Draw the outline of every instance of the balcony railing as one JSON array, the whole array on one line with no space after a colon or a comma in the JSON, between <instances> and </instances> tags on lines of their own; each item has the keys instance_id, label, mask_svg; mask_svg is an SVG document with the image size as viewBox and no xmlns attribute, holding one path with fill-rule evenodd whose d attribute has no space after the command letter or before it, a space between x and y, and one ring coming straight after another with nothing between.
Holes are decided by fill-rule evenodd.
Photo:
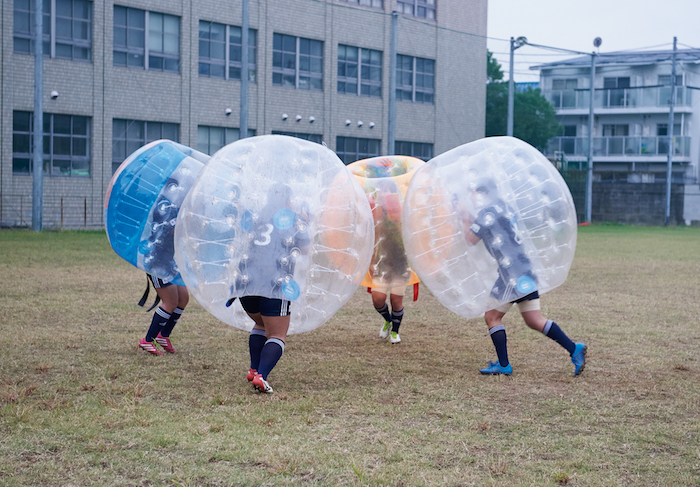
<instances>
[{"instance_id":1,"label":"balcony railing","mask_svg":"<svg viewBox=\"0 0 700 487\"><path fill-rule=\"evenodd\" d=\"M605 136L603 137L593 137L593 156L657 156L668 155L670 141L668 136L650 137L626 136ZM546 150L548 156L553 156L556 151L571 156L588 156L588 137L570 137L562 136L551 139ZM673 136L674 149L673 156L686 157L690 155L690 146L691 136Z\"/></svg>"},{"instance_id":2,"label":"balcony railing","mask_svg":"<svg viewBox=\"0 0 700 487\"><path fill-rule=\"evenodd\" d=\"M594 96L594 108L618 108L665 107L669 106L671 97L671 87L657 87L614 89L596 89ZM552 104L555 109L589 108L590 91L586 89L576 90L570 89L568 90L544 90L544 95ZM676 93L676 106L689 107L692 101L692 90L684 86L677 86Z\"/></svg>"}]
</instances>

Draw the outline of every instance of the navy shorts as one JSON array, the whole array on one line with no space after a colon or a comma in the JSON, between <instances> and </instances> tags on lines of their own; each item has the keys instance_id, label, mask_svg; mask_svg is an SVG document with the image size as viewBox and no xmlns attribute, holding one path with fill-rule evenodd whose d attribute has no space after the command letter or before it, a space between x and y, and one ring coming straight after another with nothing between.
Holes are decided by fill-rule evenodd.
<instances>
[{"instance_id":1,"label":"navy shorts","mask_svg":"<svg viewBox=\"0 0 700 487\"><path fill-rule=\"evenodd\" d=\"M513 303L517 304L526 301L537 299L540 297L538 291L535 291L517 300L513 301Z\"/></svg>"},{"instance_id":2,"label":"navy shorts","mask_svg":"<svg viewBox=\"0 0 700 487\"><path fill-rule=\"evenodd\" d=\"M155 289L165 288L166 287L171 285L173 283L163 281L162 279L157 277L150 274L147 274L153 285Z\"/></svg>"},{"instance_id":3,"label":"navy shorts","mask_svg":"<svg viewBox=\"0 0 700 487\"><path fill-rule=\"evenodd\" d=\"M257 296L245 296L239 298L242 306L247 313L252 314L260 313L263 316L288 316L290 313L290 301L278 299L274 299Z\"/></svg>"}]
</instances>

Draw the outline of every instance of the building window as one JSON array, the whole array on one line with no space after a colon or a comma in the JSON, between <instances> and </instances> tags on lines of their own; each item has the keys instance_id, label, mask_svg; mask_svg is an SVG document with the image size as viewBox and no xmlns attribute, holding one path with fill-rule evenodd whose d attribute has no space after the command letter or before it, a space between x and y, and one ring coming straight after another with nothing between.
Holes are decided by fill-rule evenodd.
<instances>
[{"instance_id":1,"label":"building window","mask_svg":"<svg viewBox=\"0 0 700 487\"><path fill-rule=\"evenodd\" d=\"M381 97L382 59L382 55L381 51L355 47L340 44L338 47L338 76L337 87L338 93L342 93L377 97Z\"/></svg>"},{"instance_id":2,"label":"building window","mask_svg":"<svg viewBox=\"0 0 700 487\"><path fill-rule=\"evenodd\" d=\"M396 96L397 100L404 100L422 103L434 103L435 60L433 60L403 55L397 55L397 79Z\"/></svg>"},{"instance_id":3,"label":"building window","mask_svg":"<svg viewBox=\"0 0 700 487\"><path fill-rule=\"evenodd\" d=\"M284 135L298 138L306 140L320 144L322 144L322 134L311 134L294 132L272 131L272 134L277 135Z\"/></svg>"},{"instance_id":4,"label":"building window","mask_svg":"<svg viewBox=\"0 0 700 487\"><path fill-rule=\"evenodd\" d=\"M114 38L113 61L115 66L138 67L153 70L172 72L179 72L180 58L180 19L176 16L114 5Z\"/></svg>"},{"instance_id":5,"label":"building window","mask_svg":"<svg viewBox=\"0 0 700 487\"><path fill-rule=\"evenodd\" d=\"M603 124L603 136L629 136L629 124Z\"/></svg>"},{"instance_id":6,"label":"building window","mask_svg":"<svg viewBox=\"0 0 700 487\"><path fill-rule=\"evenodd\" d=\"M52 58L56 58L85 61L91 61L93 2L86 0L43 0L42 38L44 55ZM33 0L14 0L14 51L20 53L33 54L35 37L34 26L34 17L35 13Z\"/></svg>"},{"instance_id":7,"label":"building window","mask_svg":"<svg viewBox=\"0 0 700 487\"><path fill-rule=\"evenodd\" d=\"M273 85L285 86L300 89L321 91L323 81L323 42L314 40L275 33L273 37Z\"/></svg>"},{"instance_id":8,"label":"building window","mask_svg":"<svg viewBox=\"0 0 700 487\"><path fill-rule=\"evenodd\" d=\"M409 156L421 159L427 161L433 157L433 143L422 143L402 141L395 141L395 154Z\"/></svg>"},{"instance_id":9,"label":"building window","mask_svg":"<svg viewBox=\"0 0 700 487\"><path fill-rule=\"evenodd\" d=\"M199 76L226 79L241 79L242 39L242 27L231 26L213 22L199 21ZM256 79L256 57L257 31L249 28L248 44L249 80L254 83Z\"/></svg>"},{"instance_id":10,"label":"building window","mask_svg":"<svg viewBox=\"0 0 700 487\"><path fill-rule=\"evenodd\" d=\"M658 84L660 85L667 86L671 86L671 75L659 75L658 78ZM683 74L681 73L676 75L676 86L682 86L683 84Z\"/></svg>"},{"instance_id":11,"label":"building window","mask_svg":"<svg viewBox=\"0 0 700 487\"><path fill-rule=\"evenodd\" d=\"M578 78L566 78L562 79L552 79L552 90L573 90L577 89L578 85Z\"/></svg>"},{"instance_id":12,"label":"building window","mask_svg":"<svg viewBox=\"0 0 700 487\"><path fill-rule=\"evenodd\" d=\"M618 89L630 88L630 77L604 77L604 84L603 89Z\"/></svg>"},{"instance_id":13,"label":"building window","mask_svg":"<svg viewBox=\"0 0 700 487\"><path fill-rule=\"evenodd\" d=\"M150 142L161 139L168 139L179 143L179 125L174 123L170 123L143 121L120 119L113 119L112 156L112 172L114 173L125 159L134 152L143 146Z\"/></svg>"},{"instance_id":14,"label":"building window","mask_svg":"<svg viewBox=\"0 0 700 487\"><path fill-rule=\"evenodd\" d=\"M435 19L436 15L436 0L397 0L397 6L398 12L416 17L430 19Z\"/></svg>"},{"instance_id":15,"label":"building window","mask_svg":"<svg viewBox=\"0 0 700 487\"><path fill-rule=\"evenodd\" d=\"M383 5L382 0L343 0L349 3L358 4L360 5L378 8L382 9Z\"/></svg>"},{"instance_id":16,"label":"building window","mask_svg":"<svg viewBox=\"0 0 700 487\"><path fill-rule=\"evenodd\" d=\"M236 141L240 139L240 128L231 128L199 125L197 135L197 150L208 155L212 155L224 146ZM255 130L248 128L248 137L255 136Z\"/></svg>"},{"instance_id":17,"label":"building window","mask_svg":"<svg viewBox=\"0 0 700 487\"><path fill-rule=\"evenodd\" d=\"M347 165L358 160L380 156L380 139L372 139L349 137L339 137L336 138L336 153L343 163Z\"/></svg>"},{"instance_id":18,"label":"building window","mask_svg":"<svg viewBox=\"0 0 700 487\"><path fill-rule=\"evenodd\" d=\"M90 177L90 131L91 117L43 113L43 172L45 176L84 177ZM33 134L34 130L33 112L13 111L13 175L28 175L32 173L33 144Z\"/></svg>"},{"instance_id":19,"label":"building window","mask_svg":"<svg viewBox=\"0 0 700 487\"><path fill-rule=\"evenodd\" d=\"M662 124L657 124L657 136L668 136L668 126L667 122ZM681 136L681 124L674 124L673 136Z\"/></svg>"}]
</instances>

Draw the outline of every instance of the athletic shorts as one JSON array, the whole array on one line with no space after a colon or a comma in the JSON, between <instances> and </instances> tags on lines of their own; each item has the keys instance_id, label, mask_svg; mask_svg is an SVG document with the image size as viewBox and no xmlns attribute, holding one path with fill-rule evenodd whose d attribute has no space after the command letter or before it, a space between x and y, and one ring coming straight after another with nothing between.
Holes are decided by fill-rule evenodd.
<instances>
[{"instance_id":1,"label":"athletic shorts","mask_svg":"<svg viewBox=\"0 0 700 487\"><path fill-rule=\"evenodd\" d=\"M165 288L166 287L172 285L172 283L163 281L162 279L149 274L147 274L149 278L155 289Z\"/></svg>"},{"instance_id":2,"label":"athletic shorts","mask_svg":"<svg viewBox=\"0 0 700 487\"><path fill-rule=\"evenodd\" d=\"M503 313L507 313L509 311L513 304L517 304L520 313L532 311L540 310L540 302L538 290L533 292L515 301L508 303L506 303L495 309Z\"/></svg>"},{"instance_id":3,"label":"athletic shorts","mask_svg":"<svg viewBox=\"0 0 700 487\"><path fill-rule=\"evenodd\" d=\"M372 291L376 291L383 294L391 294L399 296L405 296L407 286L404 282L398 283L392 282L390 283L381 283L378 285L370 288Z\"/></svg>"},{"instance_id":4,"label":"athletic shorts","mask_svg":"<svg viewBox=\"0 0 700 487\"><path fill-rule=\"evenodd\" d=\"M290 301L278 299L274 299L257 296L245 296L239 298L241 304L245 311L250 314L254 314L259 313L263 316L288 316L290 313Z\"/></svg>"}]
</instances>

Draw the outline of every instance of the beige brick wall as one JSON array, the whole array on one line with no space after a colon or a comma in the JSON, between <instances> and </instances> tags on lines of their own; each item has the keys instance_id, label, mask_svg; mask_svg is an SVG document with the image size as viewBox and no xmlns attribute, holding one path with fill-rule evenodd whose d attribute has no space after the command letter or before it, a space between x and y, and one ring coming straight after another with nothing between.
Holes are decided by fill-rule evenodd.
<instances>
[{"instance_id":1,"label":"beige brick wall","mask_svg":"<svg viewBox=\"0 0 700 487\"><path fill-rule=\"evenodd\" d=\"M103 225L103 199L111 174L112 118L180 123L180 142L196 148L197 125L239 127L240 82L198 77L198 39L199 19L241 26L241 1L235 0L222 7L222 3L214 0L122 0L116 4L181 16L181 69L179 74L116 67L112 65L113 1L95 0L93 4L93 61L89 63L44 58L44 112L91 116L92 120L91 178L44 178L44 225L94 228ZM368 8L340 0L250 0L250 27L258 31L257 82L249 86L249 126L260 134L282 131L320 134L332 150L337 136L381 139L383 152L387 143L390 31L395 0L385 0L383 9ZM485 102L486 0L439 0L436 22L399 16L398 53L436 60L435 105L397 101L396 140L433 143L435 155L483 136ZM33 57L13 53L13 2L3 2L0 138L0 221L31 223L32 177L12 175L12 111L33 109ZM281 33L324 41L324 91L311 92L272 85L272 34ZM382 50L382 98L361 97L337 93L337 44ZM48 96L53 89L61 94L55 101Z\"/></svg>"}]
</instances>

